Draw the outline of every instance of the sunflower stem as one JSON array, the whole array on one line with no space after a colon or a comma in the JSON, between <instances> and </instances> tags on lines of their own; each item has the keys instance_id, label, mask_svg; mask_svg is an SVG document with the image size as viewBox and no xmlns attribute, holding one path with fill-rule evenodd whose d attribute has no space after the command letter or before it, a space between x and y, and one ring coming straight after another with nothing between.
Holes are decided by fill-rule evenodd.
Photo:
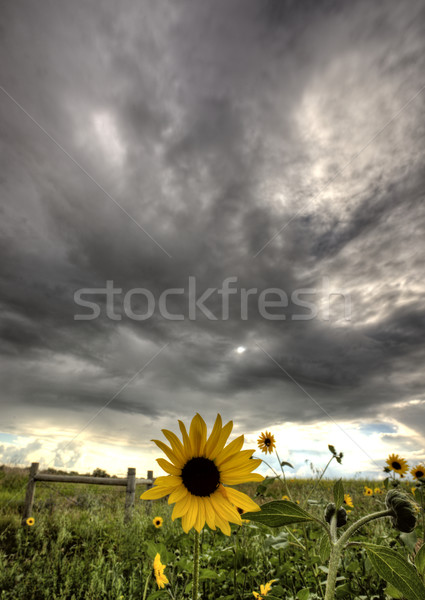
<instances>
[{"instance_id":1,"label":"sunflower stem","mask_svg":"<svg viewBox=\"0 0 425 600\"><path fill-rule=\"evenodd\" d=\"M198 600L199 576L199 553L200 539L199 532L195 529L194 542L194 548L193 552L194 560L193 582L192 589L192 600Z\"/></svg>"},{"instance_id":2,"label":"sunflower stem","mask_svg":"<svg viewBox=\"0 0 425 600\"><path fill-rule=\"evenodd\" d=\"M148 586L150 579L152 575L152 572L150 572L146 580L143 595L142 600L145 600L146 598Z\"/></svg>"}]
</instances>

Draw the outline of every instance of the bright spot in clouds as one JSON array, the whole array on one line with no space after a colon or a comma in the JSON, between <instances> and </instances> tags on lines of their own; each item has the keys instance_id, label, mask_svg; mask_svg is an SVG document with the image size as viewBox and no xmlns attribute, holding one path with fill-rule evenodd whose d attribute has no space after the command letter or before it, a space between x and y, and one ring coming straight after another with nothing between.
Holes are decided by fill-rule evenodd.
<instances>
[{"instance_id":1,"label":"bright spot in clouds","mask_svg":"<svg viewBox=\"0 0 425 600\"><path fill-rule=\"evenodd\" d=\"M246 348L242 346L239 346L236 350L237 353L240 354L244 353L246 350Z\"/></svg>"}]
</instances>

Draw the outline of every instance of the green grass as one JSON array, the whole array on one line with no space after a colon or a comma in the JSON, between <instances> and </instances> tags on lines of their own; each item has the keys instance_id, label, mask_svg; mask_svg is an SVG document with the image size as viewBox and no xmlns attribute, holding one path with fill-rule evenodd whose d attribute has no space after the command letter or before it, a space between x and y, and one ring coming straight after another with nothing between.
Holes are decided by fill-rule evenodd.
<instances>
[{"instance_id":1,"label":"green grass","mask_svg":"<svg viewBox=\"0 0 425 600\"><path fill-rule=\"evenodd\" d=\"M190 598L193 536L183 534L180 521L171 522L171 509L165 501L145 502L138 499L143 487L138 486L132 520L127 524L124 520L125 488L71 484L37 484L33 515L36 523L31 527L20 525L27 474L16 469L0 470L0 600L142 600L145 583L151 573L153 557L159 552L171 585L159 592L154 579L149 579L147 598ZM202 532L201 561L201 597L207 599L232 599L253 598L252 592L271 579L278 579L267 598L296 598L301 589L307 599L322 598L326 573L326 562L319 554L319 541L323 533L318 526L294 526L272 530L264 526L248 523L240 527L234 526L230 537L206 528ZM345 553L338 583L341 589L337 598L385 600L385 583L373 572L362 548L356 547ZM405 555L412 552L415 535L404 536L392 528L389 519L384 519L365 526L355 540L365 540L398 548ZM383 482L346 480L344 484L345 491L351 494L355 507L349 515L349 521L383 507L384 496L364 497L364 485L374 488ZM322 517L325 506L332 498L332 481L323 479L311 500L310 509ZM314 480L289 481L291 496L302 503L314 484ZM283 495L277 481L267 488L267 497L256 497L260 503ZM157 530L152 523L153 516L164 517L164 526ZM257 487L248 484L240 488L254 497ZM405 490L410 494L410 485L404 485ZM419 526L416 535L424 535Z\"/></svg>"}]
</instances>

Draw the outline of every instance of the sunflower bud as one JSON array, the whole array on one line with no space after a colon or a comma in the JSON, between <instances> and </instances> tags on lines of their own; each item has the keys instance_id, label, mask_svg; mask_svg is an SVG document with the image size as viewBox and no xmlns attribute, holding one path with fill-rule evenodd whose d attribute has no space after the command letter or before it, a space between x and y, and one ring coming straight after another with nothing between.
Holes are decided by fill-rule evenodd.
<instances>
[{"instance_id":1,"label":"sunflower bud","mask_svg":"<svg viewBox=\"0 0 425 600\"><path fill-rule=\"evenodd\" d=\"M342 507L337 510L337 527L343 527L347 522L347 514L345 509ZM330 523L332 517L335 513L335 508L336 508L334 503L329 503L325 510L325 518L326 522Z\"/></svg>"},{"instance_id":2,"label":"sunflower bud","mask_svg":"<svg viewBox=\"0 0 425 600\"><path fill-rule=\"evenodd\" d=\"M397 489L392 489L387 493L385 501L387 507L391 510L393 515L392 520L393 526L400 531L406 533L410 533L415 529L417 516L414 505L412 503L406 495Z\"/></svg>"}]
</instances>

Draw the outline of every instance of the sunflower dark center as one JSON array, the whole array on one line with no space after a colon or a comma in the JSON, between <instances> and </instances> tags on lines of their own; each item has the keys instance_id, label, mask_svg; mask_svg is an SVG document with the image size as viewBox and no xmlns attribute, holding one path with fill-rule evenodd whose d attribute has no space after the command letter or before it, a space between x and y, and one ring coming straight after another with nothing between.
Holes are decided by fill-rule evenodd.
<instances>
[{"instance_id":1,"label":"sunflower dark center","mask_svg":"<svg viewBox=\"0 0 425 600\"><path fill-rule=\"evenodd\" d=\"M397 470L400 470L402 468L400 463L396 461L392 462L392 467Z\"/></svg>"},{"instance_id":2,"label":"sunflower dark center","mask_svg":"<svg viewBox=\"0 0 425 600\"><path fill-rule=\"evenodd\" d=\"M209 496L218 488L220 481L220 474L218 469L213 461L204 457L196 457L189 460L182 469L181 477L184 485L191 494L202 497Z\"/></svg>"},{"instance_id":3,"label":"sunflower dark center","mask_svg":"<svg viewBox=\"0 0 425 600\"><path fill-rule=\"evenodd\" d=\"M416 471L415 475L418 479L419 478L424 476L424 472L420 470L419 470L417 471Z\"/></svg>"},{"instance_id":4,"label":"sunflower dark center","mask_svg":"<svg viewBox=\"0 0 425 600\"><path fill-rule=\"evenodd\" d=\"M271 445L271 441L270 438L265 438L264 443L267 447Z\"/></svg>"}]
</instances>

